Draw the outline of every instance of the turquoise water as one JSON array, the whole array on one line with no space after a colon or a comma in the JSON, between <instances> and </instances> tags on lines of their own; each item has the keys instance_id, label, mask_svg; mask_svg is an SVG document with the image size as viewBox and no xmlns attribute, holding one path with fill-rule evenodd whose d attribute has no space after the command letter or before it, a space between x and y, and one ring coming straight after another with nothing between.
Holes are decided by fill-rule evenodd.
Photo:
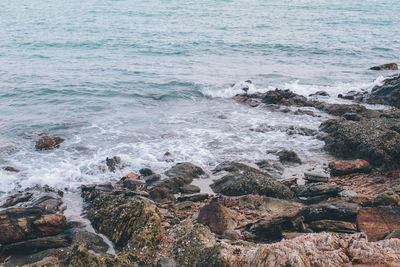
<instances>
[{"instance_id":1,"label":"turquoise water","mask_svg":"<svg viewBox=\"0 0 400 267\"><path fill-rule=\"evenodd\" d=\"M334 97L339 93L354 89L369 89L380 75L387 75L392 72L379 73L367 70L373 65L391 62L400 62L400 5L396 0L272 1L148 1L126 0L117 1L91 0L38 1L2 0L0 7L0 166L13 165L22 171L17 174L0 171L0 175L7 183L1 183L0 191L6 191L38 183L73 188L82 183L117 179L120 174L147 166L161 172L173 164L165 159L164 152L169 151L175 161L192 161L208 169L225 159L252 160L272 157L266 151L290 146L312 163L317 156L323 161L328 157L322 150L323 143L313 137L297 136L288 137L284 130L294 124L315 129L324 118L276 114L263 110L251 110L229 99L235 92L230 85L250 78L255 86L254 90L264 90L275 87L288 88L307 95L321 89L328 91L333 97L328 101L339 101ZM34 135L41 132L64 136L67 140L59 150L39 152L34 151ZM100 169L106 156L120 155L129 167L114 175ZM261 126L271 126L268 132L248 131ZM221 120L218 115L224 115L228 119ZM85 150L76 148L84 145Z\"/></svg>"}]
</instances>

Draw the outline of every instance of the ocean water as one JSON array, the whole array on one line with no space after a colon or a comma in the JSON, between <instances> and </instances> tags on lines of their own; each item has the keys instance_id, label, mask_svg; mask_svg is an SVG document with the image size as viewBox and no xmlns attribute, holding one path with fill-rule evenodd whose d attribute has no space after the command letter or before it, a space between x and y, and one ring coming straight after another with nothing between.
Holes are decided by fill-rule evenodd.
<instances>
[{"instance_id":1,"label":"ocean water","mask_svg":"<svg viewBox=\"0 0 400 267\"><path fill-rule=\"evenodd\" d=\"M315 117L272 112L264 108L250 108L231 99L239 90L237 84L249 79L253 81L252 91L263 91L277 87L306 95L323 89L332 96L325 101L338 102L337 94L353 90L369 89L393 72L376 72L368 70L370 66L391 62L400 63L400 4L395 0L348 1L344 0L280 0L185 1L91 0L39 0L1 0L0 5L0 166L13 166L21 170L18 174L0 170L0 192L7 192L37 184L46 184L62 189L75 189L82 184L117 180L125 173L147 167L162 172L177 162L190 161L208 170L225 160L237 160L251 162L262 159L277 159L272 152L284 148L295 150L306 163L303 168L322 165L331 158L323 150L323 142L312 136L288 135L286 130L292 126L317 130L320 123L330 117L325 114ZM66 138L60 149L39 152L34 149L36 134L45 132ZM104 158L116 155L121 157L127 167L115 173L104 171ZM290 167L284 174L288 177L300 171ZM164 152L170 152L171 156L165 157Z\"/></svg>"}]
</instances>

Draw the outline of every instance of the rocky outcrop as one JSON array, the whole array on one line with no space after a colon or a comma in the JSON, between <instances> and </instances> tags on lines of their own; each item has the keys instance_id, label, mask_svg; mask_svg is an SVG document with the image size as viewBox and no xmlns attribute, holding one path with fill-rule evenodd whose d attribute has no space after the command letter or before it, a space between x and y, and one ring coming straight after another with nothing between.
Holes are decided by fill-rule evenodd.
<instances>
[{"instance_id":1,"label":"rocky outcrop","mask_svg":"<svg viewBox=\"0 0 400 267\"><path fill-rule=\"evenodd\" d=\"M237 196L249 194L256 194L285 199L294 199L294 193L286 186L279 182L269 175L256 169L241 163L233 162L223 162L215 168L214 173L218 174L222 172L228 173L221 178L216 180L210 186L215 192L230 196Z\"/></svg>"},{"instance_id":2,"label":"rocky outcrop","mask_svg":"<svg viewBox=\"0 0 400 267\"><path fill-rule=\"evenodd\" d=\"M228 230L232 230L236 227L237 221L236 222L237 215L234 211L227 208L221 204L217 202L211 202L210 204L205 206L201 208L197 220L199 223L207 225L214 233L221 234Z\"/></svg>"},{"instance_id":3,"label":"rocky outcrop","mask_svg":"<svg viewBox=\"0 0 400 267\"><path fill-rule=\"evenodd\" d=\"M328 120L321 125L320 129L328 134L324 138L325 144L325 148L331 153L336 156L350 159L359 158L367 160L371 165L377 167L381 166L387 169L395 169L400 168L400 117L396 110L389 113L384 113L381 117L358 121L351 121L340 119Z\"/></svg>"},{"instance_id":4,"label":"rocky outcrop","mask_svg":"<svg viewBox=\"0 0 400 267\"><path fill-rule=\"evenodd\" d=\"M38 150L50 150L56 148L58 148L60 145L62 143L66 140L62 138L55 136L50 136L46 134L44 135L42 135L38 141L36 143L35 148Z\"/></svg>"},{"instance_id":5,"label":"rocky outcrop","mask_svg":"<svg viewBox=\"0 0 400 267\"><path fill-rule=\"evenodd\" d=\"M362 208L359 213L357 217L357 224L360 231L365 233L370 241L375 241L384 239L385 235L389 234L396 230L400 230L400 207L378 207L376 208Z\"/></svg>"},{"instance_id":6,"label":"rocky outcrop","mask_svg":"<svg viewBox=\"0 0 400 267\"><path fill-rule=\"evenodd\" d=\"M375 86L372 90L370 94L366 96L366 101L371 104L384 104L400 108L400 74L390 77L389 77L384 80L382 85Z\"/></svg>"},{"instance_id":7,"label":"rocky outcrop","mask_svg":"<svg viewBox=\"0 0 400 267\"><path fill-rule=\"evenodd\" d=\"M323 203L311 205L306 207L302 213L302 216L304 216L304 221L308 223L309 222L323 220L336 220L354 222L356 221L356 218L359 211L359 206L353 203L339 202L332 202L330 203Z\"/></svg>"},{"instance_id":8,"label":"rocky outcrop","mask_svg":"<svg viewBox=\"0 0 400 267\"><path fill-rule=\"evenodd\" d=\"M160 215L158 209L154 203L146 198L136 195L129 189L121 188L110 186L91 186L82 188L82 194L87 204L87 216L91 222L94 229L103 234L113 241L117 248L120 252L119 259L127 258L131 262L142 262L148 264L154 263L157 248L163 234Z\"/></svg>"},{"instance_id":9,"label":"rocky outcrop","mask_svg":"<svg viewBox=\"0 0 400 267\"><path fill-rule=\"evenodd\" d=\"M343 160L330 162L329 165L330 171L332 175L339 176L358 172L367 173L371 171L371 167L369 163L365 160L359 159L355 159L357 160Z\"/></svg>"}]
</instances>

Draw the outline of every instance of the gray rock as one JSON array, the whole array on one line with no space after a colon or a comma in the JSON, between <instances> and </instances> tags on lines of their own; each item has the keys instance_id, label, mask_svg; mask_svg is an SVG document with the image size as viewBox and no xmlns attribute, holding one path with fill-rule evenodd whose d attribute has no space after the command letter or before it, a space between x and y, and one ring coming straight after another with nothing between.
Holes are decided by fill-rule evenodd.
<instances>
[{"instance_id":1,"label":"gray rock","mask_svg":"<svg viewBox=\"0 0 400 267\"><path fill-rule=\"evenodd\" d=\"M400 74L395 75L384 80L383 85L377 86L374 87L371 92L370 95L368 95L366 99L368 103L375 104L383 104L390 105L395 107L400 108Z\"/></svg>"},{"instance_id":2,"label":"gray rock","mask_svg":"<svg viewBox=\"0 0 400 267\"><path fill-rule=\"evenodd\" d=\"M178 266L176 262L174 262L176 261L170 258L163 258L161 259L157 262L157 263L156 267L176 267Z\"/></svg>"}]
</instances>

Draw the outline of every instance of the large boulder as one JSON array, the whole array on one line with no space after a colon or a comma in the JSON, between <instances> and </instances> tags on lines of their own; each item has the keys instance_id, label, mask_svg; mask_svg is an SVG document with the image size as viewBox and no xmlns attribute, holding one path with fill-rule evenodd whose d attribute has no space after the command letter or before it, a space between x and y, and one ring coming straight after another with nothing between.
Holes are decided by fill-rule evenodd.
<instances>
[{"instance_id":1,"label":"large boulder","mask_svg":"<svg viewBox=\"0 0 400 267\"><path fill-rule=\"evenodd\" d=\"M212 202L202 208L201 207L198 217L197 221L202 224L208 225L213 232L219 234L223 234L225 231L234 229L237 223L237 213L232 210L228 208L217 202Z\"/></svg>"},{"instance_id":2,"label":"large boulder","mask_svg":"<svg viewBox=\"0 0 400 267\"><path fill-rule=\"evenodd\" d=\"M94 229L98 232L103 234L113 241L116 247L120 252L118 256L120 260L126 258L130 262L134 261L149 264L154 264L156 252L160 241L163 236L159 211L155 204L150 200L135 194L129 189L118 188L114 188L110 185L108 186L92 186L82 187L82 193L87 205L87 216L91 222Z\"/></svg>"},{"instance_id":3,"label":"large boulder","mask_svg":"<svg viewBox=\"0 0 400 267\"><path fill-rule=\"evenodd\" d=\"M289 188L273 178L268 174L241 163L233 162L224 162L217 166L213 172L216 174L224 172L228 173L221 178L214 181L214 183L210 185L214 192L230 196L237 196L251 194L256 194L285 199L294 199L294 193Z\"/></svg>"},{"instance_id":4,"label":"large boulder","mask_svg":"<svg viewBox=\"0 0 400 267\"><path fill-rule=\"evenodd\" d=\"M336 156L350 159L359 158L367 160L373 166L377 167L381 166L387 169L396 169L400 167L400 118L395 110L393 113L389 114L384 113L384 116L360 121L350 121L343 119L328 120L321 125L320 129L328 134L324 138L325 144L325 148L331 153Z\"/></svg>"},{"instance_id":5,"label":"large boulder","mask_svg":"<svg viewBox=\"0 0 400 267\"><path fill-rule=\"evenodd\" d=\"M378 85L373 88L371 92L366 98L367 102L373 104L383 104L390 105L395 107L400 108L400 74L394 75L396 76L389 77L384 80L382 85Z\"/></svg>"}]
</instances>

